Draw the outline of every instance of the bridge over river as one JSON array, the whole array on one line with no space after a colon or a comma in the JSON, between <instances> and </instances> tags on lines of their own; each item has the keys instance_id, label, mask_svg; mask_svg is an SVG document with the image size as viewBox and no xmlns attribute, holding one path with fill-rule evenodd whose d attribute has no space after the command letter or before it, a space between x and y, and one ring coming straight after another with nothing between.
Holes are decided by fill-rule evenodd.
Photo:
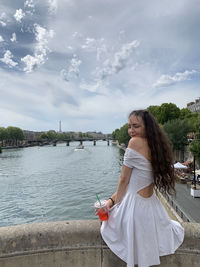
<instances>
[{"instance_id":1,"label":"bridge over river","mask_svg":"<svg viewBox=\"0 0 200 267\"><path fill-rule=\"evenodd\" d=\"M40 146L52 144L52 145L56 146L57 143L66 143L66 146L69 146L71 142L79 142L81 146L84 142L93 142L94 147L98 141L106 141L108 146L109 144L110 146L110 141L113 139L105 139L89 138L76 138L74 139L69 139L57 140L59 139L48 141L50 140L31 140L27 141L27 145L29 146L33 146L38 145Z\"/></svg>"}]
</instances>

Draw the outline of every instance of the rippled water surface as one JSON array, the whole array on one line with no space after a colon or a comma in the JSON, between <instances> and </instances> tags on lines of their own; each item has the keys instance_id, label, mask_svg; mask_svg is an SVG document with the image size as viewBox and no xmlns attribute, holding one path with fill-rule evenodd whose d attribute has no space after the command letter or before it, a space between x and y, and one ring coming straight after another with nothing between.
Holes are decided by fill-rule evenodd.
<instances>
[{"instance_id":1,"label":"rippled water surface","mask_svg":"<svg viewBox=\"0 0 200 267\"><path fill-rule=\"evenodd\" d=\"M102 199L109 197L116 190L121 168L123 152L117 147L111 145L107 147L107 142L102 141L98 141L94 147L92 142L84 142L85 149L76 151L77 142L72 142L68 148L65 144L58 144L55 148L54 146L34 147L19 149L4 150L0 157L0 182L1 186L0 191L0 226L12 225L35 222L80 219L93 219L97 217L94 214L93 205L96 200L95 194L98 193Z\"/></svg>"}]
</instances>

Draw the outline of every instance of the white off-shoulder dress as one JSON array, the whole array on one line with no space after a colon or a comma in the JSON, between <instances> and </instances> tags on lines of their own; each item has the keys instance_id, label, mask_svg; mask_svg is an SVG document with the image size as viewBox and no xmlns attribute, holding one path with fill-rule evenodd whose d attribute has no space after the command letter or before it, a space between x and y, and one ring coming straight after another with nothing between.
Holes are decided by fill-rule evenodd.
<instances>
[{"instance_id":1,"label":"white off-shoulder dress","mask_svg":"<svg viewBox=\"0 0 200 267\"><path fill-rule=\"evenodd\" d=\"M148 198L141 197L137 192L151 184L153 181L153 175L151 163L146 158L136 151L130 148L127 148L124 156L124 160L123 164L129 168L133 168L132 172L126 193L121 202L114 205L109 212L109 219L103 222L101 228L101 235L108 247L120 258L127 263L127 267L134 267L134 264L138 264L139 267L147 267L160 264L160 256L171 254L182 244L184 237L184 228L176 221L170 219L165 209L155 194Z\"/></svg>"}]
</instances>

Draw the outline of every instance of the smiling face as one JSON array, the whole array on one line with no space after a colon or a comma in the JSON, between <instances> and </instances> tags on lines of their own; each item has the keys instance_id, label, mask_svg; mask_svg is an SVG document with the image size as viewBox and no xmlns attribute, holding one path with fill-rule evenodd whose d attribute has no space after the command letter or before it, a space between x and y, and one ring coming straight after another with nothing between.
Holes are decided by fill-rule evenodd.
<instances>
[{"instance_id":1,"label":"smiling face","mask_svg":"<svg viewBox=\"0 0 200 267\"><path fill-rule=\"evenodd\" d=\"M141 117L139 116L137 116L131 115L128 120L128 134L132 137L140 137L145 138L146 134L145 133L145 126L143 121Z\"/></svg>"}]
</instances>

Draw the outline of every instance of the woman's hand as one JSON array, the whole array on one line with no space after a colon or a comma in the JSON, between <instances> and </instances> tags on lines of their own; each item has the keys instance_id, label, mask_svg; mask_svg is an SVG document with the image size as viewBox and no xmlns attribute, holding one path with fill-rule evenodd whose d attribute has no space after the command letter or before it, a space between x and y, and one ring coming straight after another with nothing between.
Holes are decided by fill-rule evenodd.
<instances>
[{"instance_id":1,"label":"woman's hand","mask_svg":"<svg viewBox=\"0 0 200 267\"><path fill-rule=\"evenodd\" d=\"M109 210L113 205L113 203L111 199L108 199L107 202L107 209Z\"/></svg>"}]
</instances>

